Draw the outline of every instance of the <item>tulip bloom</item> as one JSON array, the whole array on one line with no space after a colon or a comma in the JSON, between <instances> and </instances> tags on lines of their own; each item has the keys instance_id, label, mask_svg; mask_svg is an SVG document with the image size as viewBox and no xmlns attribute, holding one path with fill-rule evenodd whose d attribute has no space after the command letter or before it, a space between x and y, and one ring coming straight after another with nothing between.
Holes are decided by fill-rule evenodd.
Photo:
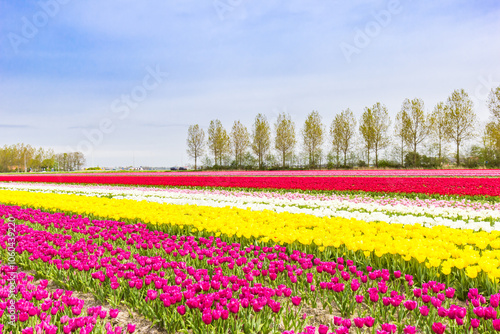
<instances>
[{"instance_id":1,"label":"tulip bloom","mask_svg":"<svg viewBox=\"0 0 500 334\"><path fill-rule=\"evenodd\" d=\"M320 334L327 334L327 333L329 329L329 327L325 325L321 325L323 324L319 325L318 332Z\"/></svg>"},{"instance_id":2,"label":"tulip bloom","mask_svg":"<svg viewBox=\"0 0 500 334\"><path fill-rule=\"evenodd\" d=\"M354 318L353 320L356 327L358 328L362 328L364 325L364 318Z\"/></svg>"},{"instance_id":3,"label":"tulip bloom","mask_svg":"<svg viewBox=\"0 0 500 334\"><path fill-rule=\"evenodd\" d=\"M212 314L208 312L204 312L202 315L202 321L207 325L211 324L212 322Z\"/></svg>"},{"instance_id":4,"label":"tulip bloom","mask_svg":"<svg viewBox=\"0 0 500 334\"><path fill-rule=\"evenodd\" d=\"M134 324L129 324L131 323L127 324L127 331L130 333L134 333L136 328L136 325Z\"/></svg>"},{"instance_id":5,"label":"tulip bloom","mask_svg":"<svg viewBox=\"0 0 500 334\"><path fill-rule=\"evenodd\" d=\"M177 307L177 311L180 315L184 315L186 313L186 309L185 305L180 305Z\"/></svg>"},{"instance_id":6,"label":"tulip bloom","mask_svg":"<svg viewBox=\"0 0 500 334\"><path fill-rule=\"evenodd\" d=\"M301 297L299 296L293 296L295 297L291 297L291 302L292 300L293 305L297 306L299 305L301 301Z\"/></svg>"},{"instance_id":7,"label":"tulip bloom","mask_svg":"<svg viewBox=\"0 0 500 334\"><path fill-rule=\"evenodd\" d=\"M495 319L497 320L493 320L492 323L493 327L496 331L500 331L500 319Z\"/></svg>"},{"instance_id":8,"label":"tulip bloom","mask_svg":"<svg viewBox=\"0 0 500 334\"><path fill-rule=\"evenodd\" d=\"M425 305L424 305L420 307L419 310L421 314L421 315L426 316L429 314L429 308Z\"/></svg>"},{"instance_id":9,"label":"tulip bloom","mask_svg":"<svg viewBox=\"0 0 500 334\"><path fill-rule=\"evenodd\" d=\"M109 314L110 317L114 319L115 318L117 317L120 311L117 309L110 309Z\"/></svg>"},{"instance_id":10,"label":"tulip bloom","mask_svg":"<svg viewBox=\"0 0 500 334\"><path fill-rule=\"evenodd\" d=\"M408 325L403 329L403 333L406 334L416 334L416 328L413 326Z\"/></svg>"},{"instance_id":11,"label":"tulip bloom","mask_svg":"<svg viewBox=\"0 0 500 334\"><path fill-rule=\"evenodd\" d=\"M439 334L443 334L447 326L439 322L434 322L432 326L432 329L434 333Z\"/></svg>"}]
</instances>

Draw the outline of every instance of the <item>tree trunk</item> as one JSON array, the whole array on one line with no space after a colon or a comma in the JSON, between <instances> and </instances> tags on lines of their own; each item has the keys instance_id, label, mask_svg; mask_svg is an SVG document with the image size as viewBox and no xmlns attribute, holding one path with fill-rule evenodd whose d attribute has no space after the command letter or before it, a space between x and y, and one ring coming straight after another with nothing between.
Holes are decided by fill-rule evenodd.
<instances>
[{"instance_id":1,"label":"tree trunk","mask_svg":"<svg viewBox=\"0 0 500 334\"><path fill-rule=\"evenodd\" d=\"M282 159L282 168L285 169L285 162L286 156L286 152L284 149Z\"/></svg>"},{"instance_id":2,"label":"tree trunk","mask_svg":"<svg viewBox=\"0 0 500 334\"><path fill-rule=\"evenodd\" d=\"M347 150L345 150L344 153L344 166L348 166L346 164L346 160Z\"/></svg>"},{"instance_id":3,"label":"tree trunk","mask_svg":"<svg viewBox=\"0 0 500 334\"><path fill-rule=\"evenodd\" d=\"M457 141L457 168L460 164L459 149L459 141Z\"/></svg>"},{"instance_id":4,"label":"tree trunk","mask_svg":"<svg viewBox=\"0 0 500 334\"><path fill-rule=\"evenodd\" d=\"M314 170L315 166L315 148L313 147L311 154L313 155L311 155L312 167Z\"/></svg>"},{"instance_id":5,"label":"tree trunk","mask_svg":"<svg viewBox=\"0 0 500 334\"><path fill-rule=\"evenodd\" d=\"M414 147L414 167L417 167L417 146L415 142Z\"/></svg>"},{"instance_id":6,"label":"tree trunk","mask_svg":"<svg viewBox=\"0 0 500 334\"><path fill-rule=\"evenodd\" d=\"M370 149L366 150L368 151L367 158L367 165L369 168L370 164Z\"/></svg>"},{"instance_id":7,"label":"tree trunk","mask_svg":"<svg viewBox=\"0 0 500 334\"><path fill-rule=\"evenodd\" d=\"M404 167L404 141L402 136L401 147L401 167Z\"/></svg>"},{"instance_id":8,"label":"tree trunk","mask_svg":"<svg viewBox=\"0 0 500 334\"><path fill-rule=\"evenodd\" d=\"M442 149L441 145L442 147L441 141L439 141L438 146L438 158L439 160L438 161L440 167L442 163L441 161Z\"/></svg>"}]
</instances>

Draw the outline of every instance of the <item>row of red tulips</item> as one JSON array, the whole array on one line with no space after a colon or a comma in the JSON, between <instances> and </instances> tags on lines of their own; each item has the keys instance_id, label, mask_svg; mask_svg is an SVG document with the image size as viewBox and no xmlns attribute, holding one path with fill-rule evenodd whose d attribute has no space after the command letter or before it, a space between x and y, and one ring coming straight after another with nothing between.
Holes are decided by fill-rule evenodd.
<instances>
[{"instance_id":1,"label":"row of red tulips","mask_svg":"<svg viewBox=\"0 0 500 334\"><path fill-rule=\"evenodd\" d=\"M206 187L253 188L288 189L336 191L356 191L394 193L414 193L448 195L486 196L500 196L500 181L496 178L435 178L417 177L413 178L399 177L244 177L196 176L146 176L106 175L83 175L73 174L37 175L0 175L0 181L68 183L131 185L189 186Z\"/></svg>"},{"instance_id":2,"label":"row of red tulips","mask_svg":"<svg viewBox=\"0 0 500 334\"><path fill-rule=\"evenodd\" d=\"M173 332L183 328L200 333L277 332L277 324L299 331L308 320L300 316L303 303L317 309L319 304L326 310L338 309L342 316L320 326L321 333L327 333L331 329L338 333L346 333L363 328L376 330L380 333L415 333L420 330L442 334L447 327L453 332L478 328L483 332L500 331L500 321L498 317L500 293L485 297L473 289L469 293L465 307L455 304L455 289L438 282L415 282L412 276L384 269L358 268L353 261L344 259L324 260L314 255L291 250L279 245L256 245L254 240L241 239L242 243L226 242L219 238L170 235L164 232L148 229L144 224L129 224L112 221L91 221L87 218L42 212L38 210L0 205L0 216L17 218L17 260L19 264L72 289L93 292L97 298L115 305L123 302ZM8 239L6 222L0 221L0 254L4 258ZM33 327L39 324L39 317L27 312L25 324ZM52 324L64 328L63 323Z\"/></svg>"}]
</instances>

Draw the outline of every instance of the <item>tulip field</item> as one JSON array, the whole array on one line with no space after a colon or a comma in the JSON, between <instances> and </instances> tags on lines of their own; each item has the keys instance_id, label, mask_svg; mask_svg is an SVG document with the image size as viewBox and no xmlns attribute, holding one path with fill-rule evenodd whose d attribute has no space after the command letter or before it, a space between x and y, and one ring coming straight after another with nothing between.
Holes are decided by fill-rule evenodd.
<instances>
[{"instance_id":1,"label":"tulip field","mask_svg":"<svg viewBox=\"0 0 500 334\"><path fill-rule=\"evenodd\" d=\"M0 175L0 333L194 333L278 333L282 334L373 333L500 333L500 171L449 171L196 172L166 173L92 173Z\"/></svg>"}]
</instances>

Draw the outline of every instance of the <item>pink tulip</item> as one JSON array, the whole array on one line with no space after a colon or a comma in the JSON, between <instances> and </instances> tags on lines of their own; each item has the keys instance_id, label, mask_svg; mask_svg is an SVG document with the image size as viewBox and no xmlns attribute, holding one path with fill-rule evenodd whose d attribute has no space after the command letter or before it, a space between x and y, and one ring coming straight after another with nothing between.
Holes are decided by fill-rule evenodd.
<instances>
[{"instance_id":1,"label":"pink tulip","mask_svg":"<svg viewBox=\"0 0 500 334\"><path fill-rule=\"evenodd\" d=\"M447 326L439 322L434 322L432 326L432 329L434 333L439 334L443 334Z\"/></svg>"},{"instance_id":2,"label":"pink tulip","mask_svg":"<svg viewBox=\"0 0 500 334\"><path fill-rule=\"evenodd\" d=\"M120 311L117 309L111 309L110 308L109 313L110 318L114 318L113 319L117 317Z\"/></svg>"},{"instance_id":3,"label":"pink tulip","mask_svg":"<svg viewBox=\"0 0 500 334\"><path fill-rule=\"evenodd\" d=\"M325 325L321 325L323 324L319 325L318 332L320 334L327 334L327 333L329 329L329 327Z\"/></svg>"},{"instance_id":4,"label":"pink tulip","mask_svg":"<svg viewBox=\"0 0 500 334\"><path fill-rule=\"evenodd\" d=\"M207 325L212 323L212 317L211 313L208 313L206 312L202 314L202 321Z\"/></svg>"},{"instance_id":5,"label":"pink tulip","mask_svg":"<svg viewBox=\"0 0 500 334\"><path fill-rule=\"evenodd\" d=\"M492 321L493 328L497 331L500 331L500 319L496 319Z\"/></svg>"},{"instance_id":6,"label":"pink tulip","mask_svg":"<svg viewBox=\"0 0 500 334\"><path fill-rule=\"evenodd\" d=\"M354 318L353 320L356 327L358 328L362 328L364 325L364 318Z\"/></svg>"},{"instance_id":7,"label":"pink tulip","mask_svg":"<svg viewBox=\"0 0 500 334\"><path fill-rule=\"evenodd\" d=\"M420 307L419 310L421 314L421 315L426 316L429 314L429 308L426 306L424 305Z\"/></svg>"},{"instance_id":8,"label":"pink tulip","mask_svg":"<svg viewBox=\"0 0 500 334\"><path fill-rule=\"evenodd\" d=\"M416 328L413 326L408 325L403 329L403 333L406 334L416 334Z\"/></svg>"}]
</instances>

